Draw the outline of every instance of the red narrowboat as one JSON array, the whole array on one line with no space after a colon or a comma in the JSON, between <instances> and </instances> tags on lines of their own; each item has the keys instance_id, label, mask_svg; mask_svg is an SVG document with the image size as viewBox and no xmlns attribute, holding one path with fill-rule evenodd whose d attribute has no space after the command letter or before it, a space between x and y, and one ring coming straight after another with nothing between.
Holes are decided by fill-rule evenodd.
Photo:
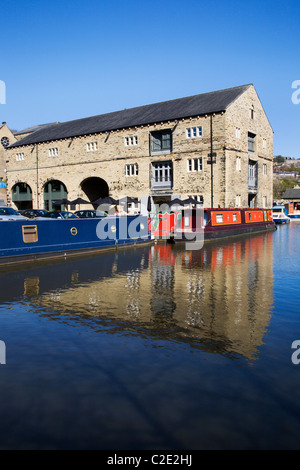
<instances>
[{"instance_id":1,"label":"red narrowboat","mask_svg":"<svg viewBox=\"0 0 300 470\"><path fill-rule=\"evenodd\" d=\"M272 214L272 210L268 209L250 208L206 208L204 209L183 209L182 211L168 212L158 215L154 233L155 238L169 239L172 241L193 241L193 235L196 240L198 235L202 233L204 241L252 233L276 230L276 226L273 220Z\"/></svg>"}]
</instances>

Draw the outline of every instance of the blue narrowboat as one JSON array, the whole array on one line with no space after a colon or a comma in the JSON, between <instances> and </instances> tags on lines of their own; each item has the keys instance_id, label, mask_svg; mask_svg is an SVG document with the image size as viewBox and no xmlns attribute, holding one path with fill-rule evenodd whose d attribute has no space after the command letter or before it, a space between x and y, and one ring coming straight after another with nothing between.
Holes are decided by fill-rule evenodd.
<instances>
[{"instance_id":1,"label":"blue narrowboat","mask_svg":"<svg viewBox=\"0 0 300 470\"><path fill-rule=\"evenodd\" d=\"M74 218L66 219L56 219L50 220L45 218L29 219L24 218L9 220L0 220L0 264L4 264L35 259L44 259L56 257L61 257L110 249L115 249L132 245L151 242L151 235L148 224L148 216L111 216L99 218L87 219Z\"/></svg>"}]
</instances>

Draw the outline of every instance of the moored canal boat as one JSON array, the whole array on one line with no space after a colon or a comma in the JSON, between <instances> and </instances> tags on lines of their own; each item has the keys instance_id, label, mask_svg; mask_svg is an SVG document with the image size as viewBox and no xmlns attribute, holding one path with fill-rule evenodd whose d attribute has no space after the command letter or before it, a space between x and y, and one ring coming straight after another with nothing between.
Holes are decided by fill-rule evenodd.
<instances>
[{"instance_id":1,"label":"moored canal boat","mask_svg":"<svg viewBox=\"0 0 300 470\"><path fill-rule=\"evenodd\" d=\"M288 214L288 212L285 206L283 205L275 205L274 207L273 205L272 211L273 219L276 224L285 224L290 223L290 218Z\"/></svg>"},{"instance_id":2,"label":"moored canal boat","mask_svg":"<svg viewBox=\"0 0 300 470\"><path fill-rule=\"evenodd\" d=\"M277 230L272 215L272 210L268 209L249 208L245 209L237 208L207 208L203 209L185 209L176 212L175 217L173 212L158 215L159 219L155 234L164 238L170 238L174 241L191 241L199 239L204 241L260 232ZM166 236L169 230L171 237Z\"/></svg>"},{"instance_id":3,"label":"moored canal boat","mask_svg":"<svg viewBox=\"0 0 300 470\"><path fill-rule=\"evenodd\" d=\"M6 221L0 219L0 265L29 260L62 257L105 250L151 242L151 235L148 225L148 216L109 216L104 218L86 219L75 218L69 219L46 219L40 218L32 220L23 218Z\"/></svg>"}]
</instances>

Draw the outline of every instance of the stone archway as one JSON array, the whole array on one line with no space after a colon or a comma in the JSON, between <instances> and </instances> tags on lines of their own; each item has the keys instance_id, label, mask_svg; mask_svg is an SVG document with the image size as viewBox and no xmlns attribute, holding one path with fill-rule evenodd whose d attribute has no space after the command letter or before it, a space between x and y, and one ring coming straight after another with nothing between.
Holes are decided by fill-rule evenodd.
<instances>
[{"instance_id":1,"label":"stone archway","mask_svg":"<svg viewBox=\"0 0 300 470\"><path fill-rule=\"evenodd\" d=\"M61 181L57 180L50 180L45 183L43 191L44 193L44 207L47 211L51 211L55 210L60 207L60 210L65 210L65 205L60 206L56 206L54 203L58 201L63 199L67 199L68 193L66 186Z\"/></svg>"},{"instance_id":2,"label":"stone archway","mask_svg":"<svg viewBox=\"0 0 300 470\"><path fill-rule=\"evenodd\" d=\"M31 188L27 183L23 182L20 182L15 184L12 188L12 201L16 206L18 210L32 209L32 192Z\"/></svg>"},{"instance_id":3,"label":"stone archway","mask_svg":"<svg viewBox=\"0 0 300 470\"><path fill-rule=\"evenodd\" d=\"M88 199L88 200L92 202L100 198L107 197L109 194L109 189L108 185L106 181L99 177L89 177L82 181L80 186L82 190Z\"/></svg>"}]
</instances>

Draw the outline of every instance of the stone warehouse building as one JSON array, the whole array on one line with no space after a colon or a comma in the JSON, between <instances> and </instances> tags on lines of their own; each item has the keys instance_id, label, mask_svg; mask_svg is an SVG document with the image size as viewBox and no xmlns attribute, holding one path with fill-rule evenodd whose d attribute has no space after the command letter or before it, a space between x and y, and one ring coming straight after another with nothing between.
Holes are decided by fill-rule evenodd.
<instances>
[{"instance_id":1,"label":"stone warehouse building","mask_svg":"<svg viewBox=\"0 0 300 470\"><path fill-rule=\"evenodd\" d=\"M7 148L7 189L9 202L18 209L30 207L52 210L55 201L65 198L72 200L80 197L91 202L109 195L117 199L127 196L137 198L143 213L146 199L151 195L155 203L162 203L178 197L184 199L190 195L203 202L205 207L217 206L226 207L272 207L273 132L253 84L236 87L71 121L41 126L26 134L25 130L19 133L20 138Z\"/></svg>"}]
</instances>

